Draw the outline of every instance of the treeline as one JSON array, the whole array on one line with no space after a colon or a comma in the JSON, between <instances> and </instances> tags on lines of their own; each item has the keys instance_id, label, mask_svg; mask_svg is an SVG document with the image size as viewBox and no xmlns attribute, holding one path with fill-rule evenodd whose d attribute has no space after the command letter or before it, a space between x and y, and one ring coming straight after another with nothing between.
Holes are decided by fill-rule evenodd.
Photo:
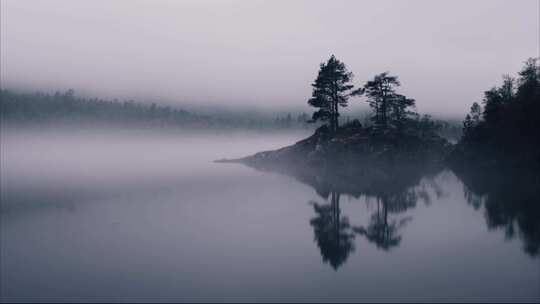
<instances>
[{"instance_id":1,"label":"treeline","mask_svg":"<svg viewBox=\"0 0 540 304\"><path fill-rule=\"evenodd\" d=\"M470 113L466 116L463 126L463 135L453 155L454 161L490 168L500 165L510 166L514 168L531 169L540 171L540 69L538 58L531 58L526 61L517 78L505 74L501 86L496 86L485 92L482 105L476 102L471 106Z\"/></svg>"},{"instance_id":2,"label":"treeline","mask_svg":"<svg viewBox=\"0 0 540 304\"><path fill-rule=\"evenodd\" d=\"M354 75L347 68L345 64L332 55L327 62L321 63L317 76L312 85L312 97L308 100L308 104L317 109L312 116L312 122L323 121L332 133L338 133L340 129L340 109L348 106L350 97L364 97L372 109L369 120L364 122L364 126L368 127L377 135L391 134L413 134L423 136L438 134L443 134L447 137L455 137L459 131L451 124L433 120L430 115L420 115L415 110L415 99L399 94L396 90L401 84L397 77L386 72L376 75L361 87L355 89L352 82Z\"/></svg>"},{"instance_id":3,"label":"treeline","mask_svg":"<svg viewBox=\"0 0 540 304\"><path fill-rule=\"evenodd\" d=\"M269 130L306 129L314 127L308 123L308 116L304 113L296 114L276 115L274 119L255 119L248 116L244 119L197 114L169 106L161 106L154 103L143 103L132 101L107 100L96 98L85 98L77 96L73 90L51 94L38 92L34 93L22 93L4 89L0 93L0 119L3 124L55 125L62 124L69 124L81 126L132 126L155 127L174 127L194 129L236 129Z\"/></svg>"}]
</instances>

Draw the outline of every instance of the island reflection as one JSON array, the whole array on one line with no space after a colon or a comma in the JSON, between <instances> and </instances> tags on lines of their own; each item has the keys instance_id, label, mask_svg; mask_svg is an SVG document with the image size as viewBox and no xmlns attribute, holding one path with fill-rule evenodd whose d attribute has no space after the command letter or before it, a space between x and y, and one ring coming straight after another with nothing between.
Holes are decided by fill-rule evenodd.
<instances>
[{"instance_id":1,"label":"island reflection","mask_svg":"<svg viewBox=\"0 0 540 304\"><path fill-rule=\"evenodd\" d=\"M440 166L390 166L381 170L379 176L368 176L361 174L351 176L324 166L313 168L247 163L248 166L260 171L273 172L289 176L312 187L321 198L323 202L311 201L307 202L313 207L315 215L309 222L314 232L314 240L318 247L324 263L328 263L335 271L344 265L350 255L355 249L355 239L363 239L380 250L389 251L400 246L402 239L402 229L413 220L411 216L402 215L407 211L414 209L420 201L429 206L433 200L433 194L439 199L446 195L434 179L445 171L450 172L463 187L464 200L476 210L484 210L487 227L491 230L504 229L506 239L512 239L517 236L523 242L523 250L532 257L538 257L540 242L540 232L539 183L537 177L519 172L509 172L505 175L445 168ZM343 214L339 201L344 195L356 198L365 197L366 203L375 201L376 207L365 224L356 226L351 224L350 218L354 218L355 214Z\"/></svg>"}]
</instances>

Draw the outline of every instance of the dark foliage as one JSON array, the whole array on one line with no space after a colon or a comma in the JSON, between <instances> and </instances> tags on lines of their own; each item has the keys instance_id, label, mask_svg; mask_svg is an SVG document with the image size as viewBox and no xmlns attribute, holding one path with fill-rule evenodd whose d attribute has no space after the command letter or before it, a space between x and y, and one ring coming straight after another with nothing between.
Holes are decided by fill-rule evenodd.
<instances>
[{"instance_id":1,"label":"dark foliage","mask_svg":"<svg viewBox=\"0 0 540 304\"><path fill-rule=\"evenodd\" d=\"M415 114L408 109L415 106L415 100L397 93L396 88L401 85L397 76L391 76L387 71L376 76L371 80L367 82L361 90L357 90L353 93L356 95L366 94L367 101L374 111L374 114L372 119L378 129L386 129L390 127L401 129L404 127L410 114Z\"/></svg>"},{"instance_id":2,"label":"dark foliage","mask_svg":"<svg viewBox=\"0 0 540 304\"><path fill-rule=\"evenodd\" d=\"M502 85L484 92L483 111L478 103L474 103L464 122L463 135L449 159L453 169L464 182L470 192L468 200L473 207L478 208L483 205L485 209L487 225L491 229L503 228L508 238L514 237L517 231L524 244L524 250L533 257L540 253L540 192L540 67L537 59L528 59L516 80L508 76L504 76Z\"/></svg>"},{"instance_id":3,"label":"dark foliage","mask_svg":"<svg viewBox=\"0 0 540 304\"><path fill-rule=\"evenodd\" d=\"M497 166L516 167L525 168L540 171L540 67L537 59L531 59L525 62L517 80L504 75L502 86L490 89L484 93L483 110L478 103L474 103L469 114L466 116L463 127L463 135L452 156L452 161L466 163L482 168Z\"/></svg>"},{"instance_id":4,"label":"dark foliage","mask_svg":"<svg viewBox=\"0 0 540 304\"><path fill-rule=\"evenodd\" d=\"M315 240L320 250L324 262L329 262L333 269L336 270L346 261L349 255L354 249L354 234L347 218L340 215L340 193L332 192L330 204L319 204L316 202L310 202L312 205L317 216L310 220L310 225L314 228Z\"/></svg>"},{"instance_id":5,"label":"dark foliage","mask_svg":"<svg viewBox=\"0 0 540 304\"><path fill-rule=\"evenodd\" d=\"M313 121L328 121L330 129L334 132L337 131L339 124L339 107L346 107L350 96L350 90L354 87L350 83L354 75L346 69L345 64L337 60L333 54L326 63L321 63L317 78L312 85L313 89L312 98L308 100L308 104L318 109L312 116Z\"/></svg>"}]
</instances>

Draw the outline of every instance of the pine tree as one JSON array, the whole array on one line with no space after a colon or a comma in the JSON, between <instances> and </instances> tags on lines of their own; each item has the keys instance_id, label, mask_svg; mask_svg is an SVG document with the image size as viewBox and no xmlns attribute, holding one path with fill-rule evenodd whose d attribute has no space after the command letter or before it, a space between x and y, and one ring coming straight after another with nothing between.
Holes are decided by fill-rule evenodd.
<instances>
[{"instance_id":1,"label":"pine tree","mask_svg":"<svg viewBox=\"0 0 540 304\"><path fill-rule=\"evenodd\" d=\"M482 110L480 106L477 102L474 102L470 109L470 114L473 125L478 125L480 121L480 118L482 114Z\"/></svg>"},{"instance_id":2,"label":"pine tree","mask_svg":"<svg viewBox=\"0 0 540 304\"><path fill-rule=\"evenodd\" d=\"M396 93L396 88L401 85L397 76L390 76L387 71L376 76L365 84L362 90L356 90L353 94L365 94L367 97L367 101L374 110L375 114L372 119L377 127L381 129L387 129L391 124L396 127L400 127L409 113L406 108L415 106L415 100Z\"/></svg>"},{"instance_id":3,"label":"pine tree","mask_svg":"<svg viewBox=\"0 0 540 304\"><path fill-rule=\"evenodd\" d=\"M312 116L312 121L328 121L330 129L335 133L339 126L339 107L346 107L348 104L348 98L351 96L350 91L353 87L352 82L353 74L347 70L345 64L336 59L333 54L326 63L321 63L317 78L312 85L313 89L312 98L308 100L308 104L318 109Z\"/></svg>"},{"instance_id":4,"label":"pine tree","mask_svg":"<svg viewBox=\"0 0 540 304\"><path fill-rule=\"evenodd\" d=\"M388 124L388 116L390 109L390 103L395 94L395 87L399 86L400 84L396 76L389 76L387 71L376 76L365 84L364 88L364 92L368 98L367 101L374 110L375 114L373 118L375 125L380 128L386 128Z\"/></svg>"},{"instance_id":5,"label":"pine tree","mask_svg":"<svg viewBox=\"0 0 540 304\"><path fill-rule=\"evenodd\" d=\"M415 106L415 100L411 98L408 98L405 96L397 93L391 101L390 106L391 107L390 116L391 120L395 127L401 128L406 119L408 114L413 113L407 110L407 108Z\"/></svg>"},{"instance_id":6,"label":"pine tree","mask_svg":"<svg viewBox=\"0 0 540 304\"><path fill-rule=\"evenodd\" d=\"M469 133L473 126L472 120L470 114L467 114L463 123L463 133L465 136Z\"/></svg>"},{"instance_id":7,"label":"pine tree","mask_svg":"<svg viewBox=\"0 0 540 304\"><path fill-rule=\"evenodd\" d=\"M500 123L501 120L503 120L503 116L506 109L505 108L510 104L513 99L515 94L515 90L514 86L515 80L508 75L504 75L503 78L503 82L502 86L498 88L494 87L488 91L484 92L484 97L483 101L484 105L484 110L482 114L484 121L490 126L494 126Z\"/></svg>"}]
</instances>

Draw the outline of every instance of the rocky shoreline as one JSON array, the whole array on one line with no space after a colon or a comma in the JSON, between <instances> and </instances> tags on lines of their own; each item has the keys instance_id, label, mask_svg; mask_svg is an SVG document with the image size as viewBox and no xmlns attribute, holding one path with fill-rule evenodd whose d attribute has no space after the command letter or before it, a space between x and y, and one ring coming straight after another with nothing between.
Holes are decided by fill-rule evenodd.
<instances>
[{"instance_id":1,"label":"rocky shoreline","mask_svg":"<svg viewBox=\"0 0 540 304\"><path fill-rule=\"evenodd\" d=\"M220 163L241 163L259 170L277 172L292 176L319 189L330 189L352 194L370 191L375 191L379 188L393 186L398 187L409 180L413 180L427 172L438 171L444 167L445 160L453 146L445 139L433 133L422 134L417 132L380 132L372 128L363 128L359 122L354 122L341 127L337 133L331 133L325 126L318 128L313 135L294 144L280 149L260 152L253 155L237 159L227 159L215 160Z\"/></svg>"}]
</instances>

